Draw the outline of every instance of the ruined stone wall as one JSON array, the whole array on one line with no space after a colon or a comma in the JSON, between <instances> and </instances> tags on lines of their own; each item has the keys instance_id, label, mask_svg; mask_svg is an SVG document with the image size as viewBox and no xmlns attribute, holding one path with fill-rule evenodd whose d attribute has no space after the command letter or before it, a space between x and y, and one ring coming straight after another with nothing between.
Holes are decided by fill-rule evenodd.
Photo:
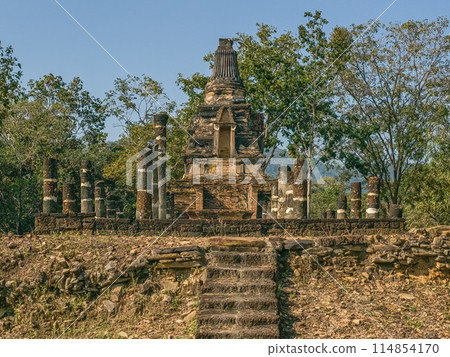
<instances>
[{"instance_id":1,"label":"ruined stone wall","mask_svg":"<svg viewBox=\"0 0 450 357\"><path fill-rule=\"evenodd\" d=\"M75 232L94 233L110 232L127 235L139 234L158 235L170 227L166 234L182 237L204 237L217 235L222 236L227 235L234 236L253 237L276 236L337 236L347 234L379 234L400 233L405 231L406 224L404 219L349 219L344 220L332 219L311 219L307 220L293 219L283 219L276 221L263 219L223 220L202 220L180 219L175 222L171 220L147 220L133 221L126 219L95 218L93 214L66 214L57 213L53 214L40 214L35 217L35 232L39 234L71 231Z\"/></svg>"},{"instance_id":2,"label":"ruined stone wall","mask_svg":"<svg viewBox=\"0 0 450 357\"><path fill-rule=\"evenodd\" d=\"M331 229L338 224L337 220L317 220L313 223L306 220L293 220L282 222L294 231L309 229L309 239L291 239L300 235L290 231L290 237L268 221L258 220L244 220L240 225L234 220L221 224L217 222L212 224L201 220L179 220L167 235L198 237L231 235L240 236L266 236L279 253L287 252L298 256L302 259L312 259L325 266L338 266L342 271L350 274L363 264L368 274L376 270L388 270L406 271L412 274L425 274L431 268L450 274L450 230L436 228L425 230L414 230L409 233L398 234L404 225L403 221L363 219L359 220L351 220L359 233L343 235L324 234L318 227ZM57 221L61 230L90 233L104 233L109 231L121 234L131 234L135 233L153 235L161 234L172 221L156 221L150 220L131 223L125 219L99 219L73 215L51 214L38 217L40 233L47 233L45 224L49 224L52 228ZM156 264L156 268L169 268L178 269L199 267L206 264L205 257L205 250L196 246L155 248L146 257L147 263ZM400 228L374 228L377 223L391 224ZM259 228L259 233L254 229Z\"/></svg>"},{"instance_id":3,"label":"ruined stone wall","mask_svg":"<svg viewBox=\"0 0 450 357\"><path fill-rule=\"evenodd\" d=\"M441 272L450 273L450 238L449 231L443 235L441 231L429 232L424 231L425 234L411 234L384 236L378 234L365 236L322 237L312 240L285 240L279 243L278 249L288 251L302 259L319 262L322 266L333 266L345 273L352 274L359 266L363 265L368 275L378 270L387 271L395 270L417 275L426 274L430 268Z\"/></svg>"},{"instance_id":4,"label":"ruined stone wall","mask_svg":"<svg viewBox=\"0 0 450 357\"><path fill-rule=\"evenodd\" d=\"M248 209L248 185L237 186L233 186L233 190L227 190L227 187L222 185L210 185L204 189L204 209L237 209L244 210Z\"/></svg>"}]
</instances>

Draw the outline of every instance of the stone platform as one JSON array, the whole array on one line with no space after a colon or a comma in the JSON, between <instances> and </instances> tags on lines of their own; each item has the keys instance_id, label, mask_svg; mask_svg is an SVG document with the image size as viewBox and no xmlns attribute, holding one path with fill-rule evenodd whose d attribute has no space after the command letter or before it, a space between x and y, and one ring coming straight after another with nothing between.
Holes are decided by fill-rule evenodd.
<instances>
[{"instance_id":1,"label":"stone platform","mask_svg":"<svg viewBox=\"0 0 450 357\"><path fill-rule=\"evenodd\" d=\"M379 219L280 219L276 220L270 219L222 220L191 219L167 220L138 220L106 218L96 218L94 214L70 214L52 213L50 214L40 214L35 217L35 233L40 234L63 232L96 233L110 233L128 235L142 234L149 235L173 235L183 237L238 236L242 237L295 236L338 236L348 234L380 234L403 233L407 227L404 219L391 219L387 218Z\"/></svg>"}]
</instances>

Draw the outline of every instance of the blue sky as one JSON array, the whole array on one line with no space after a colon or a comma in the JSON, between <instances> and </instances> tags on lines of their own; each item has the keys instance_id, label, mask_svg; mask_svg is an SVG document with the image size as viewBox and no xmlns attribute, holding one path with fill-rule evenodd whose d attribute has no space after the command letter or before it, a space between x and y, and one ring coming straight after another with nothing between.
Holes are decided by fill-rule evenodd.
<instances>
[{"instance_id":1,"label":"blue sky","mask_svg":"<svg viewBox=\"0 0 450 357\"><path fill-rule=\"evenodd\" d=\"M257 22L273 25L280 31L295 30L298 25L305 22L303 15L305 11L321 10L330 23L329 28L336 26L347 26L353 23L364 23L377 17L394 0L281 0L277 1L255 0L246 1L226 0L222 1L210 0L145 1L141 0L120 1L116 0L58 0L130 73L138 75L145 74L162 83L170 99L181 103L185 97L175 84L178 73L189 74L196 72L209 73L208 65L202 61L203 55L216 49L219 37L231 37L238 32L254 34ZM23 67L25 81L51 73L61 75L68 81L75 76L81 77L87 89L96 96L102 97L106 91L112 88L114 79L125 76L125 72L52 0L0 0L0 39L3 45L12 45ZM446 0L398 0L379 20L386 22L405 21L409 19L433 19L450 13L450 2ZM120 132L113 118L106 122L110 140L116 139Z\"/></svg>"}]
</instances>

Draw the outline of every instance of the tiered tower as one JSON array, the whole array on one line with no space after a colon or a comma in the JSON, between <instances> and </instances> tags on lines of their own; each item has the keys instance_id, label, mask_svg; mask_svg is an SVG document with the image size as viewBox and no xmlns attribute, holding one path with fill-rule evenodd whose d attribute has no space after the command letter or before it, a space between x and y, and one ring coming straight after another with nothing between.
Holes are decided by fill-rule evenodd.
<instances>
[{"instance_id":1,"label":"tiered tower","mask_svg":"<svg viewBox=\"0 0 450 357\"><path fill-rule=\"evenodd\" d=\"M204 92L204 103L199 105L197 114L193 116L188 131L190 135L184 157L185 167L184 179L170 184L170 190L174 197L175 212L180 213L197 197L196 203L188 213L190 218L255 218L261 215L257 202L262 195L270 195L268 185L259 185L253 180L243 180L249 163L254 163L263 156L263 115L251 113L250 105L246 100L246 91L239 73L236 51L232 48L232 39L220 39L218 48L215 53L213 70ZM197 177L202 183L194 183Z\"/></svg>"},{"instance_id":2,"label":"tiered tower","mask_svg":"<svg viewBox=\"0 0 450 357\"><path fill-rule=\"evenodd\" d=\"M242 174L244 169L241 158L248 158L253 162L263 156L263 141L261 133L263 129L263 116L259 114L251 114L250 106L245 97L245 89L239 73L236 51L232 47L232 39L220 39L218 48L215 54L212 74L205 88L204 96L205 100L198 108L198 114L193 117L189 129L190 136L185 156L186 170L186 175L192 175L192 163L194 158L216 158L227 159L232 158L236 159L237 170L238 174Z\"/></svg>"}]
</instances>

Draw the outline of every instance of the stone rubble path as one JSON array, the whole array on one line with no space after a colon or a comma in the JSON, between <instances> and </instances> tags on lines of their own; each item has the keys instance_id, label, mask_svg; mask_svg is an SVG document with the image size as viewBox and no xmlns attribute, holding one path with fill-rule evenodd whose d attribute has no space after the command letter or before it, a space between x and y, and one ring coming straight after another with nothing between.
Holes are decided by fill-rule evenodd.
<instances>
[{"instance_id":1,"label":"stone rubble path","mask_svg":"<svg viewBox=\"0 0 450 357\"><path fill-rule=\"evenodd\" d=\"M212 238L211 243L209 261L206 271L207 276L201 292L198 320L198 330L195 338L224 339L240 338L244 339L267 338L279 338L278 315L278 302L276 296L276 252L263 239L233 238Z\"/></svg>"}]
</instances>

